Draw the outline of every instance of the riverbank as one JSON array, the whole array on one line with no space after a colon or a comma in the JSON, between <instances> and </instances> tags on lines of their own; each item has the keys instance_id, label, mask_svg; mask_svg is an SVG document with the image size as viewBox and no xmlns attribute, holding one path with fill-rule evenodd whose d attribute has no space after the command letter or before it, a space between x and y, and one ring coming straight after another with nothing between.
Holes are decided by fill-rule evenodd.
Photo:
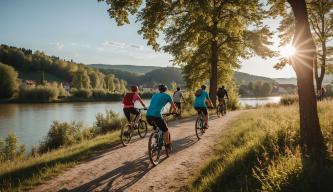
<instances>
[{"instance_id":1,"label":"riverbank","mask_svg":"<svg viewBox=\"0 0 333 192\"><path fill-rule=\"evenodd\" d=\"M124 95L120 93L116 93L106 96L100 97L94 96L96 97L90 96L92 97L84 98L71 96L59 98L55 100L27 100L15 98L13 99L4 99L0 100L0 104L23 104L50 103L71 103L90 102L111 102L122 101L123 96ZM150 99L154 93L155 92L151 92L147 93L144 93L140 94L141 98L144 99Z\"/></svg>"},{"instance_id":2,"label":"riverbank","mask_svg":"<svg viewBox=\"0 0 333 192\"><path fill-rule=\"evenodd\" d=\"M59 148L46 153L31 154L25 158L19 158L8 161L1 162L0 167L0 191L13 191L28 190L32 187L58 174L62 171L74 166L92 157L98 156L98 155L103 153L107 150L112 150L114 146L120 145L120 126L118 130L94 137L95 138L82 140L79 143ZM196 113L192 108L183 112L183 118L189 117L195 115ZM173 121L172 116L167 120Z\"/></svg>"},{"instance_id":3,"label":"riverbank","mask_svg":"<svg viewBox=\"0 0 333 192\"><path fill-rule=\"evenodd\" d=\"M333 126L333 101L324 101L318 103L318 112L321 126L327 147L327 161L321 170L315 169L316 165L311 161L307 159L302 159L299 144L299 124L298 109L297 105L264 107L256 109L234 122L226 135L220 138L220 144L216 146L216 150L214 154L193 178L186 191L238 191L242 190L247 191L332 191L333 163Z\"/></svg>"}]
</instances>

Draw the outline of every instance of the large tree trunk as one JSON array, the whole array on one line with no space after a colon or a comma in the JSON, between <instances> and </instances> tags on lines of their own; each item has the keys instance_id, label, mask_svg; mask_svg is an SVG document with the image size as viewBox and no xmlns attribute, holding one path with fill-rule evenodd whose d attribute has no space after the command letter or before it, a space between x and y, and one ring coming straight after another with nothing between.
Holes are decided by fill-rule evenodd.
<instances>
[{"instance_id":1,"label":"large tree trunk","mask_svg":"<svg viewBox=\"0 0 333 192\"><path fill-rule=\"evenodd\" d=\"M211 69L210 86L210 94L209 92L210 98L214 106L216 106L216 102L217 88L217 73L218 55L218 50L217 41L213 40L211 43Z\"/></svg>"},{"instance_id":2,"label":"large tree trunk","mask_svg":"<svg viewBox=\"0 0 333 192\"><path fill-rule=\"evenodd\" d=\"M315 47L310 30L305 0L288 0L288 1L292 8L295 18L295 32L293 40L293 44L297 50L295 55L291 59L291 63L297 75L297 80L299 100L300 126L300 130L301 144L303 155L309 155L313 157L316 155L321 154L325 148L322 133L320 128L317 110L317 105L314 86L313 79L313 62L315 58Z\"/></svg>"}]
</instances>

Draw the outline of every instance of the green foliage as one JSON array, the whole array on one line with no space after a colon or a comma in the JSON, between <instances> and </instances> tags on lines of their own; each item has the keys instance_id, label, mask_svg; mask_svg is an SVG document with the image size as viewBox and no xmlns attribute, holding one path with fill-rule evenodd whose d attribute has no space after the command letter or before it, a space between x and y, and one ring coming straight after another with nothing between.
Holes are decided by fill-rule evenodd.
<instances>
[{"instance_id":1,"label":"green foliage","mask_svg":"<svg viewBox=\"0 0 333 192\"><path fill-rule=\"evenodd\" d=\"M21 159L24 157L25 153L26 150L25 145L21 144L20 143L15 133L10 133L5 140L5 142L3 142L0 138L0 162L7 161L11 161L17 159Z\"/></svg>"},{"instance_id":2,"label":"green foliage","mask_svg":"<svg viewBox=\"0 0 333 192\"><path fill-rule=\"evenodd\" d=\"M201 170L190 185L187 191L290 191L332 191L331 179L333 174L332 145L333 137L331 133L333 125L331 120L333 116L331 112L332 108L332 101L328 101L319 103L319 117L328 151L328 156L325 163L319 166L308 158L301 155L300 147L300 137L298 129L299 119L295 115L298 111L298 106L265 107L248 112L239 119L235 120L226 134L221 137L221 142L216 148L214 156Z\"/></svg>"},{"instance_id":3,"label":"green foliage","mask_svg":"<svg viewBox=\"0 0 333 192\"><path fill-rule=\"evenodd\" d=\"M245 84L239 86L239 91L240 95L245 96L250 96L263 97L270 96L272 92L273 88L273 86L271 83L258 81L254 83L253 82L249 82L246 86Z\"/></svg>"},{"instance_id":4,"label":"green foliage","mask_svg":"<svg viewBox=\"0 0 333 192\"><path fill-rule=\"evenodd\" d=\"M47 55L42 52L38 51L33 52L29 50L22 48L17 48L12 46L2 45L0 47L0 61L9 65L15 68L22 76L25 79L29 78L29 80L36 80L40 83L41 76L41 72L45 72L45 76L47 80L66 82L72 82L74 88L81 89L102 89L106 86L104 80L105 75L95 69L83 64L79 64L72 61L63 60L57 57ZM125 82L117 80L117 82L122 84L116 85L119 88L114 90L121 92L124 91ZM123 90L117 90L121 88Z\"/></svg>"},{"instance_id":5,"label":"green foliage","mask_svg":"<svg viewBox=\"0 0 333 192\"><path fill-rule=\"evenodd\" d=\"M84 139L88 139L93 137L92 133L91 135L89 130L85 130L85 129L82 122L79 122L73 121L69 123L68 122L64 122L54 121L52 124L50 129L45 139L44 139L39 147L39 152L44 152L55 149L59 148L59 147L72 145L76 143L78 143Z\"/></svg>"},{"instance_id":6,"label":"green foliage","mask_svg":"<svg viewBox=\"0 0 333 192\"><path fill-rule=\"evenodd\" d=\"M56 84L47 84L43 85L39 85L35 87L21 87L20 90L19 95L19 99L25 101L52 101L57 100L60 92L60 91L63 92L65 91L61 88L58 88Z\"/></svg>"},{"instance_id":7,"label":"green foliage","mask_svg":"<svg viewBox=\"0 0 333 192\"><path fill-rule=\"evenodd\" d=\"M0 63L0 99L8 99L13 97L16 92L17 94L19 87L18 74L13 67Z\"/></svg>"},{"instance_id":8,"label":"green foliage","mask_svg":"<svg viewBox=\"0 0 333 192\"><path fill-rule=\"evenodd\" d=\"M122 118L119 117L119 114L116 113L111 110L106 110L105 114L99 113L96 116L96 120L95 124L98 130L98 132L103 133L109 132L110 131L114 131L119 129L123 126L126 121Z\"/></svg>"},{"instance_id":9,"label":"green foliage","mask_svg":"<svg viewBox=\"0 0 333 192\"><path fill-rule=\"evenodd\" d=\"M166 44L162 49L174 56L173 63L180 65L183 69L184 78L189 88L197 87L200 83L210 81L211 94L215 99L216 93L217 83L223 79L225 83L231 81L232 70L239 67L239 57L247 58L253 54L258 54L264 57L274 55L267 46L271 44L267 39L272 35L267 28L260 25L260 21L264 16L261 4L257 1L196 1L192 2L188 1L147 1L140 11L137 14L137 21L142 24L139 32L156 51L161 49L157 39L162 32L165 36ZM111 7L108 11L111 17L117 21L118 25L122 25L128 22L127 18L128 14L135 14L142 2L140 1L126 0L121 3L112 1L104 1ZM217 76L211 76L212 73L219 75ZM250 24L253 31L249 30Z\"/></svg>"},{"instance_id":10,"label":"green foliage","mask_svg":"<svg viewBox=\"0 0 333 192\"><path fill-rule=\"evenodd\" d=\"M89 89L90 87L90 77L88 75L87 71L83 70L79 70L75 72L73 76L72 83L73 87L79 89Z\"/></svg>"},{"instance_id":11,"label":"green foliage","mask_svg":"<svg viewBox=\"0 0 333 192\"><path fill-rule=\"evenodd\" d=\"M283 95L280 100L280 104L283 105L289 105L298 104L299 100L298 97L299 96L294 94L290 95L291 94L287 95Z\"/></svg>"},{"instance_id":12,"label":"green foliage","mask_svg":"<svg viewBox=\"0 0 333 192\"><path fill-rule=\"evenodd\" d=\"M88 89L73 89L71 93L73 97L80 98L88 99L89 98L92 96L92 91Z\"/></svg>"}]
</instances>

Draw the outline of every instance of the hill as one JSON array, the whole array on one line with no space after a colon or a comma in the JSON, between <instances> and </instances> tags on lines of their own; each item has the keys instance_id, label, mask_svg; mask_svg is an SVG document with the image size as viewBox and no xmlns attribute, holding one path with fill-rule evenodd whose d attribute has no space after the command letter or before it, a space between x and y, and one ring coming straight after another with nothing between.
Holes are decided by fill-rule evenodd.
<instances>
[{"instance_id":1,"label":"hill","mask_svg":"<svg viewBox=\"0 0 333 192\"><path fill-rule=\"evenodd\" d=\"M296 85L297 83L297 79L295 78L274 78L274 80L280 84L292 84ZM333 75L325 75L324 79L323 80L323 84L329 84L333 82Z\"/></svg>"},{"instance_id":2,"label":"hill","mask_svg":"<svg viewBox=\"0 0 333 192\"><path fill-rule=\"evenodd\" d=\"M145 66L123 65L109 65L93 64L88 66L100 69L100 71L106 74L110 73L114 74L118 78L126 80L130 84L136 84L140 83L141 84L150 85L154 83L164 83L169 84L173 81L183 85L185 84L182 79L181 72L179 68L171 67ZM265 77L261 76L258 76L236 71L234 75L234 79L238 85L245 84L249 82L254 82L259 81L272 83L276 83L276 81L270 78Z\"/></svg>"},{"instance_id":3,"label":"hill","mask_svg":"<svg viewBox=\"0 0 333 192\"><path fill-rule=\"evenodd\" d=\"M122 71L130 72L132 73L145 74L153 70L161 68L162 67L154 66L145 66L127 65L117 65L99 64L91 64L87 66L90 66L99 69L108 69Z\"/></svg>"}]
</instances>

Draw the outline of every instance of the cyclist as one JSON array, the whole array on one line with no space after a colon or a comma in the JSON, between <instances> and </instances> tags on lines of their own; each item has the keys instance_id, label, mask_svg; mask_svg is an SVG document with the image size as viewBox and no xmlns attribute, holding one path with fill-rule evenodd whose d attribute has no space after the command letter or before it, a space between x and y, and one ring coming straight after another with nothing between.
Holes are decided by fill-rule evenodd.
<instances>
[{"instance_id":1,"label":"cyclist","mask_svg":"<svg viewBox=\"0 0 333 192\"><path fill-rule=\"evenodd\" d=\"M177 87L177 91L174 92L173 96L173 100L175 104L178 109L179 116L181 116L181 99L183 98L182 94L180 90L181 90L180 87Z\"/></svg>"},{"instance_id":2,"label":"cyclist","mask_svg":"<svg viewBox=\"0 0 333 192\"><path fill-rule=\"evenodd\" d=\"M159 93L155 93L152 97L150 104L147 111L147 122L155 128L156 128L155 125L163 131L163 138L166 145L165 147L169 150L171 149L170 142L168 127L165 120L162 117L161 112L163 108L167 103L171 103L170 112L174 111L174 112L178 110L172 100L171 96L166 93L165 93L167 89L167 86L162 84L163 85L159 85L158 90L159 88Z\"/></svg>"},{"instance_id":3,"label":"cyclist","mask_svg":"<svg viewBox=\"0 0 333 192\"><path fill-rule=\"evenodd\" d=\"M208 103L209 107L212 107L213 105L210 99L208 93L204 90L206 89L206 85L202 85L200 89L195 92L195 96L194 107L198 114L199 114L201 110L205 116L205 128L208 129L208 122L209 116L208 114L206 102Z\"/></svg>"},{"instance_id":4,"label":"cyclist","mask_svg":"<svg viewBox=\"0 0 333 192\"><path fill-rule=\"evenodd\" d=\"M225 107L226 105L226 103L224 97L226 96L227 99L229 99L227 91L226 91L224 86L222 86L222 87L218 89L217 94L219 105L221 105Z\"/></svg>"},{"instance_id":5,"label":"cyclist","mask_svg":"<svg viewBox=\"0 0 333 192\"><path fill-rule=\"evenodd\" d=\"M131 91L130 93L126 93L124 97L122 102L124 106L123 107L123 111L127 120L128 120L128 123L131 123L131 119L130 118L131 114L134 114L135 116L134 122L135 122L139 119L140 113L140 111L134 107L134 103L138 100L145 109L147 107L140 97L138 93L138 86L134 85L132 86L131 87Z\"/></svg>"}]
</instances>

